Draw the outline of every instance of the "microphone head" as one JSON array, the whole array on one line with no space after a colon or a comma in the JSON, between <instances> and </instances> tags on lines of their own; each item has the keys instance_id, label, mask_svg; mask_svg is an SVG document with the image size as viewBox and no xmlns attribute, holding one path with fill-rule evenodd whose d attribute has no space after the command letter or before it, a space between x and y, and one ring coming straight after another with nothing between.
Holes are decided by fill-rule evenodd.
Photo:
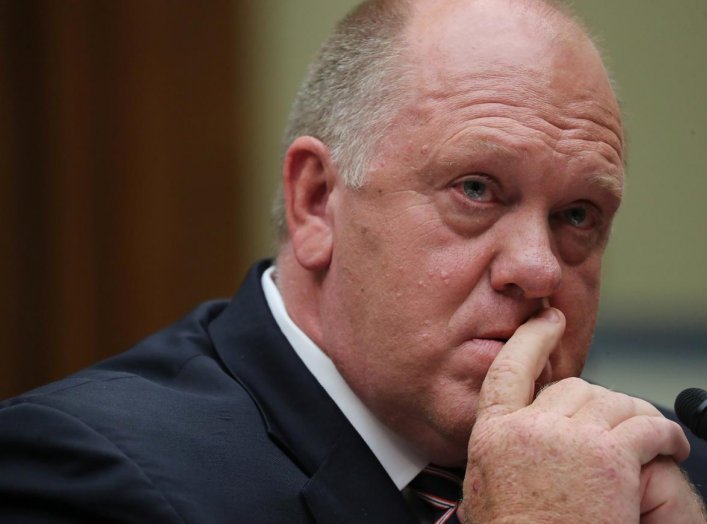
<instances>
[{"instance_id":1,"label":"microphone head","mask_svg":"<svg viewBox=\"0 0 707 524\"><path fill-rule=\"evenodd\" d=\"M677 397L675 401L675 411L680 421L684 424L697 436L707 440L707 391L697 388L690 388L681 392Z\"/></svg>"}]
</instances>

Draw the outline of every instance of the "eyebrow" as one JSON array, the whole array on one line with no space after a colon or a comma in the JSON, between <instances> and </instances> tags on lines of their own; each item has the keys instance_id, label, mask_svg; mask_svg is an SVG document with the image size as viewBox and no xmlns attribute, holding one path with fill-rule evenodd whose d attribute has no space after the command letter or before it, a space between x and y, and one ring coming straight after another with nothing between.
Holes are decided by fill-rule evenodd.
<instances>
[{"instance_id":1,"label":"eyebrow","mask_svg":"<svg viewBox=\"0 0 707 524\"><path fill-rule=\"evenodd\" d=\"M487 155L492 154L494 158L503 161L513 161L517 160L519 156L518 152L495 141L486 139L472 138L459 141L454 144L451 149L444 152L437 156L437 160L446 163L453 163L450 157L454 158L455 151L462 150L466 153L485 154Z\"/></svg>"},{"instance_id":2,"label":"eyebrow","mask_svg":"<svg viewBox=\"0 0 707 524\"><path fill-rule=\"evenodd\" d=\"M620 200L623 198L624 186L622 179L622 177L605 173L598 173L590 176L588 182L592 185L597 186L603 190L607 190L615 197Z\"/></svg>"},{"instance_id":3,"label":"eyebrow","mask_svg":"<svg viewBox=\"0 0 707 524\"><path fill-rule=\"evenodd\" d=\"M468 152L479 154L493 155L495 159L503 161L517 161L523 154L511 147L507 147L492 139L478 138L475 137L468 141L464 139L454 145L454 149L461 148ZM619 201L623 199L624 187L623 178L620 173L616 174L604 173L595 173L588 176L586 180L587 184L608 192ZM441 161L451 163L449 156L455 153L448 151L436 158Z\"/></svg>"}]
</instances>

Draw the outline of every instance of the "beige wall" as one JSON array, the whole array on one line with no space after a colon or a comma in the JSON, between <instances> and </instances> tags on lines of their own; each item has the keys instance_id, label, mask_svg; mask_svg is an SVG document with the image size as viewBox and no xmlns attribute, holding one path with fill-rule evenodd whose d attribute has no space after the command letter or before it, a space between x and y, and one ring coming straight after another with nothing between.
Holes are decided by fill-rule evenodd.
<instances>
[{"instance_id":1,"label":"beige wall","mask_svg":"<svg viewBox=\"0 0 707 524\"><path fill-rule=\"evenodd\" d=\"M270 204L280 175L280 143L290 106L310 60L335 24L356 2L348 0L258 0L254 25L259 28L254 34L253 48L245 51L254 55L253 70L257 107L253 143L258 145L253 154L252 164L260 167L252 181L252 191L255 196L250 213L254 220L254 227L260 230L260 241L251 247L254 251L254 256L266 256L272 253L272 237L269 225Z\"/></svg>"},{"instance_id":2,"label":"beige wall","mask_svg":"<svg viewBox=\"0 0 707 524\"><path fill-rule=\"evenodd\" d=\"M617 222L605 272L605 309L623 316L648 318L656 320L689 318L692 323L703 323L707 316L707 206L707 52L707 4L702 0L657 1L623 0L612 2L599 2L585 0L577 4L592 28L600 34L616 77L624 109L629 145L628 189L624 207Z\"/></svg>"},{"instance_id":3,"label":"beige wall","mask_svg":"<svg viewBox=\"0 0 707 524\"><path fill-rule=\"evenodd\" d=\"M702 0L612 0L577 0L574 6L600 40L619 85L630 146L627 195L606 260L602 314L603 322L612 323L626 320L701 323L707 318L707 209L704 202L707 195L707 35L707 4ZM260 169L253 180L255 194L252 213L259 227L264 227L257 253L267 253L270 247L267 228L269 202L279 170L278 148L287 110L308 61L333 24L356 2L349 0L259 0L258 5L258 36L254 46L258 98L255 160Z\"/></svg>"}]
</instances>

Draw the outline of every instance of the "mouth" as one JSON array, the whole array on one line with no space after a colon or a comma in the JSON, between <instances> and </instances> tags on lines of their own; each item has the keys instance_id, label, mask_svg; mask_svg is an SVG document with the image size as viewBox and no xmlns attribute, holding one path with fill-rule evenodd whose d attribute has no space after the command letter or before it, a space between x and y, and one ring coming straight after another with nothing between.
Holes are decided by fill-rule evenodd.
<instances>
[{"instance_id":1,"label":"mouth","mask_svg":"<svg viewBox=\"0 0 707 524\"><path fill-rule=\"evenodd\" d=\"M508 340L508 338L502 337L479 337L470 339L469 342L478 349L493 353L498 353L504 345Z\"/></svg>"},{"instance_id":2,"label":"mouth","mask_svg":"<svg viewBox=\"0 0 707 524\"><path fill-rule=\"evenodd\" d=\"M469 365L484 377L510 337L479 337L469 339L463 346L466 354L470 356ZM549 359L540 374L535 381L536 385L536 394L543 386L551 381L552 377L552 366Z\"/></svg>"},{"instance_id":3,"label":"mouth","mask_svg":"<svg viewBox=\"0 0 707 524\"><path fill-rule=\"evenodd\" d=\"M473 339L478 340L486 340L493 341L499 343L505 344L515 333L516 329L503 329L485 333L474 336Z\"/></svg>"}]
</instances>

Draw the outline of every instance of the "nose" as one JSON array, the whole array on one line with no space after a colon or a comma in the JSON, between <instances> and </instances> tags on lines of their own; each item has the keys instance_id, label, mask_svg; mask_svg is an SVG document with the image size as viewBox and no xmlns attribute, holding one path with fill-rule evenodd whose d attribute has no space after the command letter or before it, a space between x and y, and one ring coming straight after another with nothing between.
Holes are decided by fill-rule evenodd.
<instances>
[{"instance_id":1,"label":"nose","mask_svg":"<svg viewBox=\"0 0 707 524\"><path fill-rule=\"evenodd\" d=\"M511 296L535 299L551 296L559 287L562 276L562 268L552 246L550 224L545 220L524 220L517 220L499 240L499 246L490 268L491 285L497 292Z\"/></svg>"}]
</instances>

